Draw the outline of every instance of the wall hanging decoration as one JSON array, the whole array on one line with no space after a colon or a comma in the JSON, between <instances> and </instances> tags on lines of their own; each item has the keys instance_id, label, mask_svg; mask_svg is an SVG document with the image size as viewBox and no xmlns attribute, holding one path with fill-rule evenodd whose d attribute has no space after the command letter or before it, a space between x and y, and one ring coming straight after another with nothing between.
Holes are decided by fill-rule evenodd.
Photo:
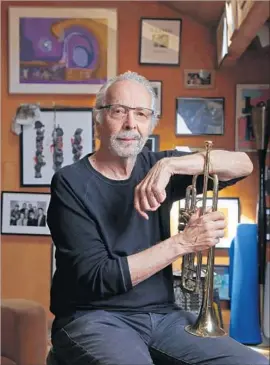
<instances>
[{"instance_id":1,"label":"wall hanging decoration","mask_svg":"<svg viewBox=\"0 0 270 365\"><path fill-rule=\"evenodd\" d=\"M9 7L9 93L59 94L95 94L108 79L116 75L117 69L117 13L115 9L83 8L66 8L48 7L44 8L36 7Z\"/></svg>"},{"instance_id":2,"label":"wall hanging decoration","mask_svg":"<svg viewBox=\"0 0 270 365\"><path fill-rule=\"evenodd\" d=\"M167 18L141 18L140 29L139 56L139 63L143 65L155 65L178 66L180 63L181 37L181 31L182 21L181 19Z\"/></svg>"},{"instance_id":3,"label":"wall hanging decoration","mask_svg":"<svg viewBox=\"0 0 270 365\"><path fill-rule=\"evenodd\" d=\"M235 141L235 149L238 151L253 152L257 151L256 147L255 136L253 130L252 122L252 118L251 114L253 106L257 106L261 102L267 103L268 100L270 100L270 84L263 84L259 85L253 84L238 84L236 87L236 118ZM268 149L269 152L269 146Z\"/></svg>"},{"instance_id":4,"label":"wall hanging decoration","mask_svg":"<svg viewBox=\"0 0 270 365\"><path fill-rule=\"evenodd\" d=\"M154 90L156 94L157 100L157 112L160 117L162 113L162 81L150 81L150 83Z\"/></svg>"},{"instance_id":5,"label":"wall hanging decoration","mask_svg":"<svg viewBox=\"0 0 270 365\"><path fill-rule=\"evenodd\" d=\"M51 180L54 173L62 167L71 164L75 162L88 153L93 152L95 148L92 115L92 108L56 108L46 109L41 109L40 119L35 121L33 125L23 125L20 141L21 151L20 155L21 179L21 186L35 187L36 186L50 186Z\"/></svg>"},{"instance_id":6,"label":"wall hanging decoration","mask_svg":"<svg viewBox=\"0 0 270 365\"><path fill-rule=\"evenodd\" d=\"M202 69L186 69L188 70L184 70L184 84L185 88L194 89L207 89L214 88L215 80L215 72L214 70Z\"/></svg>"},{"instance_id":7,"label":"wall hanging decoration","mask_svg":"<svg viewBox=\"0 0 270 365\"><path fill-rule=\"evenodd\" d=\"M176 99L176 135L224 135L224 98L220 97L180 97Z\"/></svg>"},{"instance_id":8,"label":"wall hanging decoration","mask_svg":"<svg viewBox=\"0 0 270 365\"><path fill-rule=\"evenodd\" d=\"M158 135L150 135L145 145L147 147L153 152L158 152L160 147L160 136Z\"/></svg>"},{"instance_id":9,"label":"wall hanging decoration","mask_svg":"<svg viewBox=\"0 0 270 365\"><path fill-rule=\"evenodd\" d=\"M46 222L47 214L50 198L50 194L46 193L35 193L15 192L3 191L1 201L2 205L1 210L2 221L1 222L1 234L18 235L50 235L49 229Z\"/></svg>"}]
</instances>

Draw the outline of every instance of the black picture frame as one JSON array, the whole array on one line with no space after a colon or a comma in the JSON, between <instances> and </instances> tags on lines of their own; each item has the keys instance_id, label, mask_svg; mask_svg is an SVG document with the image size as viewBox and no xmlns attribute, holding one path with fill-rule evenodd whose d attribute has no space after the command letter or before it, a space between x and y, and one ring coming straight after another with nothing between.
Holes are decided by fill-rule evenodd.
<instances>
[{"instance_id":1,"label":"black picture frame","mask_svg":"<svg viewBox=\"0 0 270 365\"><path fill-rule=\"evenodd\" d=\"M147 141L145 145L150 151L154 152L158 152L160 149L160 136L154 134L149 136Z\"/></svg>"},{"instance_id":2,"label":"black picture frame","mask_svg":"<svg viewBox=\"0 0 270 365\"><path fill-rule=\"evenodd\" d=\"M160 118L162 115L162 107L163 89L163 82L160 80L149 80L149 81L151 85L154 90L157 97L157 113L159 116Z\"/></svg>"},{"instance_id":3,"label":"black picture frame","mask_svg":"<svg viewBox=\"0 0 270 365\"><path fill-rule=\"evenodd\" d=\"M181 41L182 29L182 18L165 18L145 17L140 18L139 50L139 65L162 66L179 66L180 64ZM155 52L155 48L158 48L158 52ZM153 53L151 57L151 52Z\"/></svg>"},{"instance_id":4,"label":"black picture frame","mask_svg":"<svg viewBox=\"0 0 270 365\"><path fill-rule=\"evenodd\" d=\"M50 232L46 222L47 212L50 200L50 194L43 192L36 193L26 192L2 191L1 194L1 235L24 235L31 236L29 235L42 236L49 236ZM45 214L42 216L38 217L38 211L40 207Z\"/></svg>"},{"instance_id":5,"label":"black picture frame","mask_svg":"<svg viewBox=\"0 0 270 365\"><path fill-rule=\"evenodd\" d=\"M225 97L178 97L176 100L175 129L176 136L188 136L219 135L224 135L225 131Z\"/></svg>"},{"instance_id":6,"label":"black picture frame","mask_svg":"<svg viewBox=\"0 0 270 365\"><path fill-rule=\"evenodd\" d=\"M20 136L20 187L50 187L51 179L55 171L60 167L71 164L85 155L95 150L95 145L93 115L92 108L84 107L58 107L54 108L41 108L41 118L32 125L26 125L22 126L22 132ZM53 147L58 143L56 138L59 138L62 153L54 152ZM54 169L54 161L61 162L62 157L63 162L57 164L57 168ZM56 156L55 160L53 156Z\"/></svg>"}]
</instances>

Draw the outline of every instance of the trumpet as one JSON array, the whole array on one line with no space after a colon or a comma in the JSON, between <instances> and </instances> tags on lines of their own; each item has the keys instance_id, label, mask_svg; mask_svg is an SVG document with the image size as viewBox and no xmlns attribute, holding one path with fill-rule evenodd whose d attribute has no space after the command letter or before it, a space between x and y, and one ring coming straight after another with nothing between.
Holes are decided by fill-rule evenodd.
<instances>
[{"instance_id":1,"label":"trumpet","mask_svg":"<svg viewBox=\"0 0 270 365\"><path fill-rule=\"evenodd\" d=\"M214 271L215 247L211 247L208 252L204 283L203 287L202 304L196 322L192 325L185 326L185 330L190 334L201 337L219 337L227 334L219 325L220 319L218 314L214 307ZM216 174L209 175L210 157L210 153L212 146L212 141L205 141L205 159L203 173L203 189L202 198L198 200L196 185L199 174L192 177L192 185L188 186L186 190L185 207L179 211L178 231L183 231L192 214L196 211L198 201L202 199L202 206L200 211L200 215L206 214L207 205L207 191L209 179L213 180L213 193L211 210L216 212L218 203L218 186L219 182ZM198 293L201 286L202 260L202 252L195 253L190 253L182 256L181 287L184 292L191 293Z\"/></svg>"}]
</instances>

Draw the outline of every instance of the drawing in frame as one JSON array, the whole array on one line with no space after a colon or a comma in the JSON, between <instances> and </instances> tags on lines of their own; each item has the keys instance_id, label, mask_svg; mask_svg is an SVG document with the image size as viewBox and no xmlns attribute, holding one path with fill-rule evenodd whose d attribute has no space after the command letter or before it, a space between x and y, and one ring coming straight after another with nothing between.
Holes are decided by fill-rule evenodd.
<instances>
[{"instance_id":1,"label":"drawing in frame","mask_svg":"<svg viewBox=\"0 0 270 365\"><path fill-rule=\"evenodd\" d=\"M270 84L238 84L236 87L236 106L235 147L235 151L253 152L257 151L255 139L253 133L252 123L251 118L251 110L252 106L255 106L261 102L267 103L268 100L270 100ZM270 146L267 150L270 151Z\"/></svg>"},{"instance_id":2,"label":"drawing in frame","mask_svg":"<svg viewBox=\"0 0 270 365\"><path fill-rule=\"evenodd\" d=\"M50 235L50 232L46 220L50 198L50 194L46 193L33 193L2 191L1 208L2 217L1 224L1 233L4 235L36 235L45 236Z\"/></svg>"},{"instance_id":3,"label":"drawing in frame","mask_svg":"<svg viewBox=\"0 0 270 365\"><path fill-rule=\"evenodd\" d=\"M49 187L54 173L64 166L74 163L87 154L93 152L95 148L94 141L94 134L91 108L55 108L41 109L41 115L40 120L36 120L33 125L24 125L20 137L20 153L21 187L35 187L40 186Z\"/></svg>"},{"instance_id":4,"label":"drawing in frame","mask_svg":"<svg viewBox=\"0 0 270 365\"><path fill-rule=\"evenodd\" d=\"M178 97L176 100L176 135L224 135L224 114L225 102L223 97Z\"/></svg>"},{"instance_id":5,"label":"drawing in frame","mask_svg":"<svg viewBox=\"0 0 270 365\"><path fill-rule=\"evenodd\" d=\"M158 152L160 148L160 136L158 135L150 135L148 138L148 139L145 146L149 148L150 151L154 152Z\"/></svg>"},{"instance_id":6,"label":"drawing in frame","mask_svg":"<svg viewBox=\"0 0 270 365\"><path fill-rule=\"evenodd\" d=\"M182 20L179 18L141 18L140 25L139 55L139 64L144 65L150 65L179 66L180 62L181 38Z\"/></svg>"},{"instance_id":7,"label":"drawing in frame","mask_svg":"<svg viewBox=\"0 0 270 365\"><path fill-rule=\"evenodd\" d=\"M226 301L230 300L229 293L229 266L227 265L221 265L215 264L214 267L214 289L218 289L219 295L220 300L226 300Z\"/></svg>"},{"instance_id":8,"label":"drawing in frame","mask_svg":"<svg viewBox=\"0 0 270 365\"><path fill-rule=\"evenodd\" d=\"M162 81L155 81L151 80L150 83L153 88L157 98L157 113L159 116L159 118L162 114Z\"/></svg>"},{"instance_id":9,"label":"drawing in frame","mask_svg":"<svg viewBox=\"0 0 270 365\"><path fill-rule=\"evenodd\" d=\"M185 88L192 89L209 89L214 88L215 82L215 72L214 70L206 69L187 69L185 70L184 71L184 84Z\"/></svg>"},{"instance_id":10,"label":"drawing in frame","mask_svg":"<svg viewBox=\"0 0 270 365\"><path fill-rule=\"evenodd\" d=\"M95 8L87 9L83 8L31 7L9 7L9 93L40 94L96 94L102 85L110 78L116 75L117 71L117 11L112 8L107 9Z\"/></svg>"},{"instance_id":11,"label":"drawing in frame","mask_svg":"<svg viewBox=\"0 0 270 365\"><path fill-rule=\"evenodd\" d=\"M220 238L219 242L216 246L216 248L229 248L234 237L235 237L237 226L240 221L240 201L238 197L218 197L218 210L224 214L226 221L227 225L225 229L225 233L223 238ZM185 200L183 199L179 201L179 207L184 209L185 205ZM212 203L212 199L208 197L206 203L207 207L211 207ZM199 199L197 203L197 207L202 207L202 202L199 196Z\"/></svg>"}]
</instances>

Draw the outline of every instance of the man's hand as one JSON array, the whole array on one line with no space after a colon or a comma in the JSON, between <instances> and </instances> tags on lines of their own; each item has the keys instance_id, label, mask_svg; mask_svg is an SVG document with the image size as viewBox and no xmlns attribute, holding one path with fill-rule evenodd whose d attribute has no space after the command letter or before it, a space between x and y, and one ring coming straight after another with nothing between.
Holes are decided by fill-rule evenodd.
<instances>
[{"instance_id":1,"label":"man's hand","mask_svg":"<svg viewBox=\"0 0 270 365\"><path fill-rule=\"evenodd\" d=\"M171 177L171 174L169 166L166 162L166 158L163 158L156 163L151 169L143 180L139 183L135 189L134 204L136 210L146 219L148 219L147 211L154 211L158 209L163 201L166 199L166 187Z\"/></svg>"},{"instance_id":2,"label":"man's hand","mask_svg":"<svg viewBox=\"0 0 270 365\"><path fill-rule=\"evenodd\" d=\"M196 252L206 250L218 243L220 238L224 237L224 230L226 227L226 223L224 214L218 211L212 212L207 213L199 217L199 210L193 214L190 219L184 230L180 233L174 236L176 242L180 244L184 248L186 253Z\"/></svg>"}]
</instances>

